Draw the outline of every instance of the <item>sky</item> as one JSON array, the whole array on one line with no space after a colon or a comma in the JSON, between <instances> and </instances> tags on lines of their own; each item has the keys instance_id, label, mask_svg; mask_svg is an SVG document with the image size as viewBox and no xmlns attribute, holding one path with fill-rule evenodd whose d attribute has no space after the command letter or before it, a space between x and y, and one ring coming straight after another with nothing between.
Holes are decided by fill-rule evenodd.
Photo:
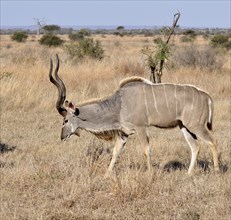
<instances>
[{"instance_id":1,"label":"sky","mask_svg":"<svg viewBox=\"0 0 231 220\"><path fill-rule=\"evenodd\" d=\"M164 0L160 1L154 0L145 1L139 0L130 0L124 1L120 0L114 1L100 1L94 0L90 1L68 0L23 0L1 0L1 15L0 22L1 26L24 26L35 25L35 18L46 21L46 24L55 24L61 26L124 26L126 29L126 26L171 26L174 13L180 10L181 16L178 24L182 27L209 28L230 28L231 12L231 0L182 0L178 1L170 0Z\"/></svg>"}]
</instances>

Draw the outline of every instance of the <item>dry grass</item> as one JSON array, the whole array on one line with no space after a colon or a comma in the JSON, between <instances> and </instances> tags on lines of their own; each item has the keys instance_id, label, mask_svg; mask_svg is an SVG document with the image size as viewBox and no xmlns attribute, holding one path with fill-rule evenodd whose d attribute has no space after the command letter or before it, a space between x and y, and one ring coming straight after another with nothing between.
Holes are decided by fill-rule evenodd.
<instances>
[{"instance_id":1,"label":"dry grass","mask_svg":"<svg viewBox=\"0 0 231 220\"><path fill-rule=\"evenodd\" d=\"M67 55L62 49L50 49L40 46L35 38L30 38L26 44L13 43L8 36L1 36L1 71L0 75L1 91L1 134L0 157L1 186L0 187L1 219L51 219L56 220L87 219L142 219L213 220L217 219L226 220L230 219L230 122L230 57L226 60L223 69L214 71L202 69L179 68L175 70L165 69L163 78L164 82L184 83L193 84L209 92L215 101L214 135L219 145L221 174L215 175L213 171L211 153L205 145L200 152L198 165L193 176L187 176L187 168L190 162L190 151L179 129L165 130L154 128L149 129L152 146L152 157L153 165L152 176L145 172L144 162L139 148L139 144L135 136L130 138L116 166L118 176L117 181L107 180L103 178L111 157L112 143L100 141L91 135L83 132L80 138L73 137L67 143L62 143L59 138L62 120L54 107L57 96L57 91L48 79L49 61L50 56L58 52L62 61L60 73L66 84L68 92L68 99L78 102L93 98L106 96L112 93L118 86L120 80L126 76L139 75L149 78L149 74L140 51L144 45L151 44L152 39L143 37L95 37L101 40L107 56L102 62L88 60L83 63L72 64ZM178 39L174 39L177 45L181 46ZM198 44L206 43L199 39Z\"/></svg>"}]
</instances>

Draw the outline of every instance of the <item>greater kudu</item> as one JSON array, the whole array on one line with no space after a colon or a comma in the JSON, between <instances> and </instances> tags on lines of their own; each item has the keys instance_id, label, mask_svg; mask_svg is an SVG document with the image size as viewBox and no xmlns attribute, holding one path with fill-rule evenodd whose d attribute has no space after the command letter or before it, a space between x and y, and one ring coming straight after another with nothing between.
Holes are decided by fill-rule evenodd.
<instances>
[{"instance_id":1,"label":"greater kudu","mask_svg":"<svg viewBox=\"0 0 231 220\"><path fill-rule=\"evenodd\" d=\"M66 140L73 134L79 135L79 129L85 130L103 139L110 140L115 139L115 144L112 159L109 166L107 174L111 174L117 158L121 150L126 143L129 135L136 133L147 158L147 166L149 170L151 169L150 156L150 147L146 129L150 126L162 128L168 128L179 127L182 131L185 138L191 149L191 162L189 167L188 174L192 173L199 151L198 138L209 145L213 155L214 167L215 171L219 172L217 149L212 136L209 130L212 130L213 102L210 96L203 91L191 85L162 84L154 84L148 80L140 77L132 77L122 81L118 90L111 96L102 100L93 101L77 106L65 100L66 97L66 89L64 84L58 75L59 65L59 59L57 54L57 65L54 72L55 80L52 76L53 68L52 58L50 61L50 69L49 74L50 80L57 88L59 93L56 105L57 110L64 117L61 135L61 140ZM65 108L63 105L65 101Z\"/></svg>"}]
</instances>

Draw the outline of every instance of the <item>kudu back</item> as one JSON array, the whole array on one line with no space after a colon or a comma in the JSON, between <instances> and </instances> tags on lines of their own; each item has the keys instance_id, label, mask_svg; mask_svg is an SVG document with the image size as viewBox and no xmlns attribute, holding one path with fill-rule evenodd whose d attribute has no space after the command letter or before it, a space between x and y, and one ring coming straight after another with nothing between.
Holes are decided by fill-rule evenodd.
<instances>
[{"instance_id":1,"label":"kudu back","mask_svg":"<svg viewBox=\"0 0 231 220\"><path fill-rule=\"evenodd\" d=\"M63 125L61 133L61 140L67 140L72 134L79 135L79 130L85 130L95 135L99 138L107 140L115 140L112 159L108 169L107 174L113 174L113 169L117 158L121 150L126 143L129 136L136 133L146 157L148 170L151 170L150 151L150 147L149 140L146 129L150 126L162 128L170 128L179 127L181 130L191 150L191 162L189 167L188 174L192 173L194 167L198 156L199 150L198 140L201 140L211 147L213 158L215 171L219 171L217 149L215 142L210 131L212 130L213 108L213 102L210 96L203 91L191 85L169 84L154 84L148 80L140 77L133 77L126 79L121 82L118 90L108 98L87 102L84 104L77 106L70 102L66 101L66 90L65 85L58 75L59 65L59 58L56 54L57 64L54 73L55 79L52 75L53 69L53 63L51 58L49 76L51 82L58 88L58 98L56 104L57 110L63 118Z\"/></svg>"}]
</instances>

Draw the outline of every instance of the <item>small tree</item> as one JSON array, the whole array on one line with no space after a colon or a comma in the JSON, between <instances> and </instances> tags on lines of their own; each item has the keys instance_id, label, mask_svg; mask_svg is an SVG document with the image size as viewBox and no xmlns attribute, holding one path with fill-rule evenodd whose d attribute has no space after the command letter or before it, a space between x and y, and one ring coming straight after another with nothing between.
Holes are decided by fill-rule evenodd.
<instances>
[{"instance_id":1,"label":"small tree","mask_svg":"<svg viewBox=\"0 0 231 220\"><path fill-rule=\"evenodd\" d=\"M40 36L40 32L43 27L44 27L46 22L44 17L43 19L36 18L33 19L36 21L37 29L37 36Z\"/></svg>"},{"instance_id":2,"label":"small tree","mask_svg":"<svg viewBox=\"0 0 231 220\"><path fill-rule=\"evenodd\" d=\"M151 76L150 78L152 82L156 83L160 83L161 81L162 70L164 62L169 57L170 53L170 49L167 43L166 43L161 40L157 40L159 41L155 41L156 45L156 50L155 54L149 47L145 47L141 52L147 56L147 61L151 71Z\"/></svg>"},{"instance_id":3,"label":"small tree","mask_svg":"<svg viewBox=\"0 0 231 220\"><path fill-rule=\"evenodd\" d=\"M54 31L59 31L60 30L60 26L56 25L45 25L43 28L44 30L51 34L53 34Z\"/></svg>"},{"instance_id":4,"label":"small tree","mask_svg":"<svg viewBox=\"0 0 231 220\"><path fill-rule=\"evenodd\" d=\"M124 26L119 26L115 29L117 30L113 33L116 35L120 35L118 36L123 37L125 34L125 30Z\"/></svg>"},{"instance_id":5,"label":"small tree","mask_svg":"<svg viewBox=\"0 0 231 220\"><path fill-rule=\"evenodd\" d=\"M42 28L49 33L46 34L39 40L40 44L50 46L48 47L53 46L58 46L62 45L64 41L60 38L56 36L56 35L52 32L60 30L60 26L56 25L47 25Z\"/></svg>"},{"instance_id":6,"label":"small tree","mask_svg":"<svg viewBox=\"0 0 231 220\"><path fill-rule=\"evenodd\" d=\"M175 14L174 17L172 28L163 28L161 32L168 36L167 40L165 42L160 39L157 41L153 41L155 42L157 46L156 50L152 51L149 47L145 47L141 52L147 56L148 65L149 65L151 72L151 81L154 83L161 83L162 72L164 63L165 61L168 57L170 53L170 49L168 44L172 35L173 34L180 16L180 14L179 12Z\"/></svg>"},{"instance_id":7,"label":"small tree","mask_svg":"<svg viewBox=\"0 0 231 220\"><path fill-rule=\"evenodd\" d=\"M25 42L28 37L28 35L24 32L20 32L22 31L18 32L14 32L12 36L11 37L12 40L14 41L21 42Z\"/></svg>"},{"instance_id":8,"label":"small tree","mask_svg":"<svg viewBox=\"0 0 231 220\"><path fill-rule=\"evenodd\" d=\"M124 26L119 26L116 28L119 32L121 30L125 30Z\"/></svg>"}]
</instances>

